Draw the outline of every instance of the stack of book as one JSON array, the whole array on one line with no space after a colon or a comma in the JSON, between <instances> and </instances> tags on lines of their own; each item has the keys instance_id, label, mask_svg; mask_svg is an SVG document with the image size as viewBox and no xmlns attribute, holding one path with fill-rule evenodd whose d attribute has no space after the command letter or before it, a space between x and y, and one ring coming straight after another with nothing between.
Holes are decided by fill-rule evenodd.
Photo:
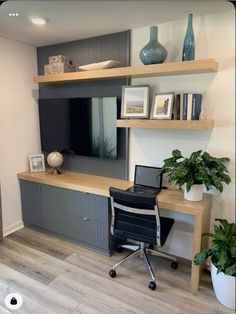
<instances>
[{"instance_id":1,"label":"stack of book","mask_svg":"<svg viewBox=\"0 0 236 314\"><path fill-rule=\"evenodd\" d=\"M175 100L173 110L173 119L176 120L199 120L201 111L202 103L202 94L194 93L183 93L181 94L177 94Z\"/></svg>"}]
</instances>

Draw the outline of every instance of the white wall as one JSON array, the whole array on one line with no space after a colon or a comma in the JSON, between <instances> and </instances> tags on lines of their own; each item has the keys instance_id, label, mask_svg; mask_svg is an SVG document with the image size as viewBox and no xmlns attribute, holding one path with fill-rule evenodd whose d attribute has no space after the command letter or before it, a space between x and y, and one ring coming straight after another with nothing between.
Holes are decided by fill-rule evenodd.
<instances>
[{"instance_id":1,"label":"white wall","mask_svg":"<svg viewBox=\"0 0 236 314\"><path fill-rule=\"evenodd\" d=\"M235 172L234 168L235 160L235 139L234 135L235 125L235 16L233 6L229 5L230 11L198 17L194 16L194 27L196 51L194 59L209 58L215 58L219 64L219 72L215 74L206 74L153 78L132 79L132 85L149 85L152 92L164 92L168 91L183 92L199 92L204 94L203 102L206 108L206 117L215 121L215 128L211 131L132 129L130 133L130 179L133 178L135 164L141 164L163 166L163 160L171 155L172 150L178 148L187 156L193 151L201 149L206 150L211 154L218 157L226 156L231 159L229 167L232 183L225 187L223 194L216 192L213 197L212 220L217 217L222 217L235 221ZM181 60L183 39L185 34L187 21L187 16L186 20L158 25L159 31L159 41L168 49L168 62ZM191 216L183 215L175 215L176 221L175 227L165 249L173 253L182 252L182 257L191 258L192 222ZM132 65L140 65L139 52L149 39L149 26L141 29L133 29L132 34Z\"/></svg>"},{"instance_id":2,"label":"white wall","mask_svg":"<svg viewBox=\"0 0 236 314\"><path fill-rule=\"evenodd\" d=\"M1 72L0 81L0 178L2 198L3 224L3 231L5 235L13 231L22 226L22 220L20 199L19 186L17 178L17 172L29 170L28 161L28 154L40 152L39 131L37 105L36 101L38 96L37 86L31 82L33 77L37 72L36 59L36 48L19 42L0 37L0 68Z\"/></svg>"}]
</instances>

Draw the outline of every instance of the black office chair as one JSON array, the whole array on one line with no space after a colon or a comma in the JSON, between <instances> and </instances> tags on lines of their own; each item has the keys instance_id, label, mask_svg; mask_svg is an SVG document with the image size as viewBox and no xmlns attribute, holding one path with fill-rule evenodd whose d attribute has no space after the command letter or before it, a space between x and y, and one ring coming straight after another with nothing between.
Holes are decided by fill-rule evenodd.
<instances>
[{"instance_id":1,"label":"black office chair","mask_svg":"<svg viewBox=\"0 0 236 314\"><path fill-rule=\"evenodd\" d=\"M111 233L116 236L123 236L128 239L138 241L140 242L140 246L128 245L120 245L119 249L123 247L136 251L131 253L116 264L113 267L109 272L109 274L112 278L116 277L116 268L133 256L139 253L141 258L144 258L151 276L151 280L149 283L149 288L155 291L156 285L156 279L149 261L147 254L148 251L152 254L164 257L172 260L171 267L177 270L178 264L175 258L164 253L152 249L153 245L157 245L157 247L163 246L172 227L175 219L160 217L156 197L152 195L147 195L130 192L110 187L109 191L110 195L112 215L111 222Z\"/></svg>"}]
</instances>

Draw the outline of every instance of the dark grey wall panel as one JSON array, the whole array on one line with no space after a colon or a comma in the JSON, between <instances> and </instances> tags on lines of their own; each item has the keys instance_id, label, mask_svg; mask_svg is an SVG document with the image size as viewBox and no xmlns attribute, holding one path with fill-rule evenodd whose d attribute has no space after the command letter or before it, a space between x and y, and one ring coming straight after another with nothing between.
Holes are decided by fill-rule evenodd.
<instances>
[{"instance_id":1,"label":"dark grey wall panel","mask_svg":"<svg viewBox=\"0 0 236 314\"><path fill-rule=\"evenodd\" d=\"M42 47L37 47L38 65L38 74L44 74L43 66L48 63L49 56L61 54L69 57L76 66L113 59L121 61L121 66L128 66L130 63L130 31L123 32L96 37L60 44ZM66 157L63 167L68 170L75 171L79 171L91 174L114 177L124 179L128 179L128 131L125 129L118 129L118 158L115 160L108 160L88 157L70 156ZM116 96L121 97L122 85L129 85L129 79L107 79L101 80L61 84L43 84L39 85L39 95L40 99L78 97L89 97Z\"/></svg>"},{"instance_id":2,"label":"dark grey wall panel","mask_svg":"<svg viewBox=\"0 0 236 314\"><path fill-rule=\"evenodd\" d=\"M118 60L121 62L121 66L128 66L130 63L130 31L123 32L101 36L55 45L41 47L37 48L38 64L38 74L44 74L44 65L48 63L49 56L61 54L69 57L78 70L78 66L81 65L108 60ZM121 86L127 84L127 79L109 80L101 80L66 84L55 84L41 85L39 91L40 98L76 97L105 96L121 96Z\"/></svg>"}]
</instances>

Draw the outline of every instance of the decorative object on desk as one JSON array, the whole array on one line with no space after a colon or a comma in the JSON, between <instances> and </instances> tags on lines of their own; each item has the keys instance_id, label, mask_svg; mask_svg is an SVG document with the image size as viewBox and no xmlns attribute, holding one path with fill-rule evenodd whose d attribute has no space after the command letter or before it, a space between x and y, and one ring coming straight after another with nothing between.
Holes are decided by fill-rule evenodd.
<instances>
[{"instance_id":1,"label":"decorative object on desk","mask_svg":"<svg viewBox=\"0 0 236 314\"><path fill-rule=\"evenodd\" d=\"M194 15L190 14L188 16L188 24L184 40L182 56L182 61L187 61L194 60L195 58L195 42L193 28L193 16Z\"/></svg>"},{"instance_id":2,"label":"decorative object on desk","mask_svg":"<svg viewBox=\"0 0 236 314\"><path fill-rule=\"evenodd\" d=\"M49 63L48 65L44 65L44 74L47 75L61 74L75 71L75 66L73 65L71 60L70 62L67 56L59 55L55 55L57 56L50 56L49 59Z\"/></svg>"},{"instance_id":3,"label":"decorative object on desk","mask_svg":"<svg viewBox=\"0 0 236 314\"><path fill-rule=\"evenodd\" d=\"M123 86L122 89L122 96L121 113L121 117L124 118L148 118L149 110L148 105L149 107L149 86Z\"/></svg>"},{"instance_id":4,"label":"decorative object on desk","mask_svg":"<svg viewBox=\"0 0 236 314\"><path fill-rule=\"evenodd\" d=\"M45 166L44 155L42 154L34 154L29 156L30 172L38 172L45 171Z\"/></svg>"},{"instance_id":5,"label":"decorative object on desk","mask_svg":"<svg viewBox=\"0 0 236 314\"><path fill-rule=\"evenodd\" d=\"M175 94L172 92L167 92L165 93L157 93L153 95L153 98L152 107L150 119L171 119L172 115L172 111L173 107L174 99Z\"/></svg>"},{"instance_id":6,"label":"decorative object on desk","mask_svg":"<svg viewBox=\"0 0 236 314\"><path fill-rule=\"evenodd\" d=\"M172 151L172 157L164 160L164 165L161 172L162 174L167 173L169 177L169 182L175 181L173 182L181 188L183 185L185 190L184 195L184 199L191 201L198 201L202 200L203 183L208 191L213 187L214 187L221 192L223 192L223 183L229 184L231 180L228 174L228 170L225 164L230 159L226 157L218 158L212 156L208 153L201 150L192 153L190 157L188 158L183 157L180 151L176 149Z\"/></svg>"},{"instance_id":7,"label":"decorative object on desk","mask_svg":"<svg viewBox=\"0 0 236 314\"><path fill-rule=\"evenodd\" d=\"M219 221L219 225L214 225L214 233L204 233L203 236L207 236L213 239L211 243L209 248L203 248L200 252L194 256L194 262L196 265L200 265L204 263L210 256L211 262L211 276L214 290L217 298L220 303L229 308L235 310L235 295L236 273L236 223L230 223L224 219L216 219L214 220Z\"/></svg>"},{"instance_id":8,"label":"decorative object on desk","mask_svg":"<svg viewBox=\"0 0 236 314\"><path fill-rule=\"evenodd\" d=\"M56 151L52 152L47 156L47 161L50 166L54 168L52 172L53 175L61 174L61 171L57 168L60 167L62 165L63 161L63 155L60 153Z\"/></svg>"},{"instance_id":9,"label":"decorative object on desk","mask_svg":"<svg viewBox=\"0 0 236 314\"><path fill-rule=\"evenodd\" d=\"M117 67L120 65L120 61L114 60L106 60L106 61L95 63L93 63L77 67L81 70L94 70L105 69Z\"/></svg>"},{"instance_id":10,"label":"decorative object on desk","mask_svg":"<svg viewBox=\"0 0 236 314\"><path fill-rule=\"evenodd\" d=\"M150 29L150 39L148 43L142 48L139 54L139 56L141 60L145 65L152 64L156 64L163 63L167 57L167 51L164 46L161 45L158 41L158 27L156 26L151 26Z\"/></svg>"}]
</instances>

